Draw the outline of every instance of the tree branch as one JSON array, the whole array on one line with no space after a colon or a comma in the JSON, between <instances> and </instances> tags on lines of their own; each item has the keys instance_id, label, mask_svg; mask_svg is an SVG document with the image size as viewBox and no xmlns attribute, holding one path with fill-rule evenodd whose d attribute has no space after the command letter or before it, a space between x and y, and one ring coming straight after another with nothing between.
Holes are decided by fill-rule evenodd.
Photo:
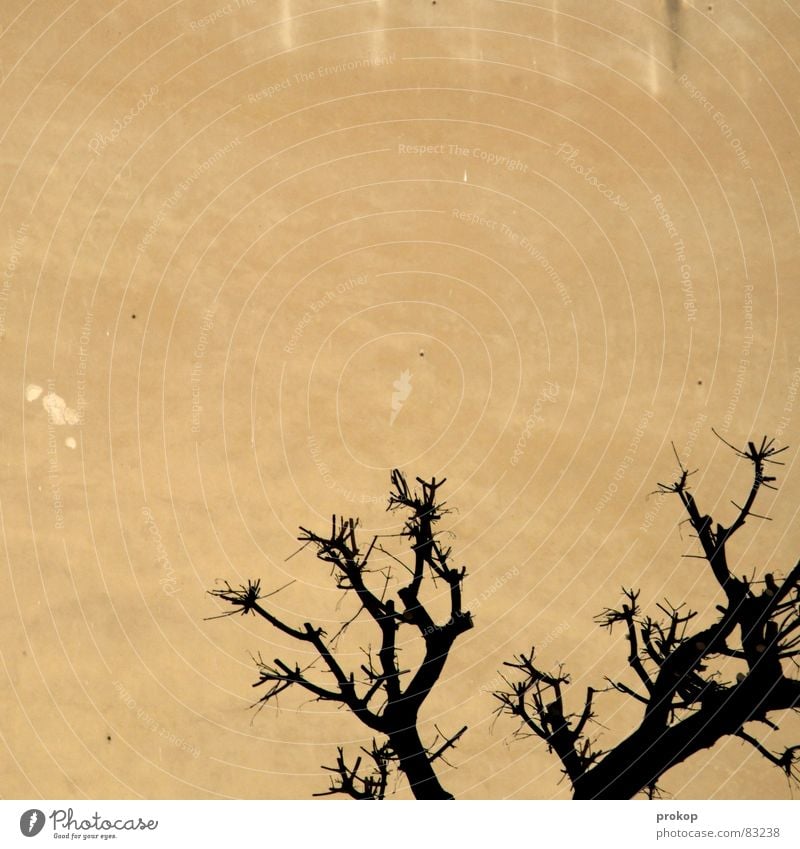
<instances>
[{"instance_id":1,"label":"tree branch","mask_svg":"<svg viewBox=\"0 0 800 849\"><path fill-rule=\"evenodd\" d=\"M560 673L552 676L541 672L533 663L535 652L533 648L528 656L521 654L512 661L503 664L524 674L522 681L509 682L509 691L498 691L492 694L500 703L497 713L507 713L520 719L557 754L570 780L573 784L598 757L600 753L592 753L590 741L581 739L586 725L593 717L592 706L594 690L588 687L584 708L573 729L571 722L574 716L564 714L562 686L569 682L568 677ZM530 702L532 713L529 709L526 699Z\"/></svg>"},{"instance_id":2,"label":"tree branch","mask_svg":"<svg viewBox=\"0 0 800 849\"><path fill-rule=\"evenodd\" d=\"M607 752L576 769L570 758L583 755L579 745L567 746L570 731L579 735L591 714L591 698L573 730L564 714L560 690L565 677L546 678L524 654L511 664L527 677L497 695L501 711L517 716L557 753L573 785L575 799L622 799L643 791L654 796L661 776L676 765L727 736L739 736L794 779L800 746L793 746L780 753L772 753L742 727L752 721L778 728L769 715L784 710L800 710L800 681L786 677L783 661L800 656L800 561L781 582L769 571L763 578L764 591L756 591L755 577L735 577L728 565L726 543L751 517L766 518L752 511L762 487L772 488L776 478L765 473L767 463L781 464L774 458L784 450L765 437L759 443L749 442L744 450L734 449L737 456L753 464L753 479L748 493L729 528L702 513L687 483L691 473L678 458L679 476L672 484L659 484L659 492L678 494L713 574L725 595L725 605L717 605L718 621L691 634L689 624L696 614L667 603L657 605L668 618L660 622L640 614L636 590L623 590L625 599L620 608L606 608L596 620L611 631L616 623L624 624L629 645L628 664L647 690L643 696L625 684L608 679L610 687L646 705L640 723L629 736ZM746 663L746 672L739 671L733 683L722 683L719 672L708 672L708 660L717 655Z\"/></svg>"},{"instance_id":3,"label":"tree branch","mask_svg":"<svg viewBox=\"0 0 800 849\"><path fill-rule=\"evenodd\" d=\"M440 547L433 528L445 511L437 495L444 481L418 479L420 491L411 491L401 471L393 470L388 510L402 509L408 512L401 536L410 540L415 563L410 583L396 590L403 609L400 613L394 599L386 597L391 577L391 564L381 570L385 580L380 594L368 587L369 561L374 550L384 551L375 535L364 553L358 544L358 519L332 516L329 534L319 534L301 526L299 541L314 548L317 559L331 565L338 589L355 592L361 609L366 610L382 634L375 667L371 651L367 651L367 665L360 666L368 678L358 682L366 687L363 696L358 696L354 674L343 669L331 649L356 615L346 621L328 645L323 630L305 622L301 629L288 625L261 605L260 581L234 588L227 584L211 594L233 605L235 610L258 615L282 633L312 646L339 688L329 688L309 679L306 670L277 659L271 665L258 658L259 679L254 686L269 685L260 703L266 703L294 684L311 693L317 700L336 701L346 706L370 728L388 736L388 744L369 753L378 771L366 778L358 777L359 760L353 770L346 766L341 749L336 767L327 768L339 775L329 793L343 792L358 798L382 798L385 787L383 764L389 752L406 775L416 798L452 798L439 783L430 763L455 744L465 729L446 741L432 755L421 741L416 725L418 712L428 693L437 682L456 637L472 626L471 615L461 609L461 586L467 571L449 568L450 549ZM397 632L404 623L415 626L425 642L424 659L403 692L400 676L412 671L399 669L397 657ZM442 578L449 586L451 614L446 623L437 626L420 599L427 566L433 579ZM380 692L384 697L375 710L368 706ZM405 565L392 554L392 561Z\"/></svg>"},{"instance_id":4,"label":"tree branch","mask_svg":"<svg viewBox=\"0 0 800 849\"><path fill-rule=\"evenodd\" d=\"M788 778L797 777L794 771L794 767L795 763L798 759L798 752L800 752L800 745L788 747L781 755L774 754L768 750L758 740L747 733L742 729L735 735L752 746L766 759L771 763L782 769L786 774Z\"/></svg>"},{"instance_id":5,"label":"tree branch","mask_svg":"<svg viewBox=\"0 0 800 849\"><path fill-rule=\"evenodd\" d=\"M390 748L386 745L379 747L373 739L371 750L362 749L372 760L374 765L371 773L362 776L358 774L362 758L358 757L352 769L346 765L342 747L337 748L337 761L334 767L322 766L324 770L335 773L335 777L331 776L331 785L327 791L313 793L315 797L343 794L359 800L383 800L385 797L391 761L395 759Z\"/></svg>"}]
</instances>

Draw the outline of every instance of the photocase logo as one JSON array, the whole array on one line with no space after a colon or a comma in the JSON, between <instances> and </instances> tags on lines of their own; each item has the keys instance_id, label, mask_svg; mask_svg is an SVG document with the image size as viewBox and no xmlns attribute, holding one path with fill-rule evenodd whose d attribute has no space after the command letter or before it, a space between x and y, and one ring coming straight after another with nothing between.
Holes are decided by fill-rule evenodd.
<instances>
[{"instance_id":1,"label":"photocase logo","mask_svg":"<svg viewBox=\"0 0 800 849\"><path fill-rule=\"evenodd\" d=\"M20 819L20 829L22 834L26 836L31 837L38 835L44 826L45 822L45 815L40 809L29 809L23 813Z\"/></svg>"},{"instance_id":2,"label":"photocase logo","mask_svg":"<svg viewBox=\"0 0 800 849\"><path fill-rule=\"evenodd\" d=\"M44 827L47 819L52 820L53 837L57 838L88 839L92 838L109 839L117 837L119 832L142 831L155 831L159 825L159 821L154 819L145 820L141 817L136 818L130 817L126 819L122 817L112 820L104 817L97 811L81 820L76 818L73 808L65 809L54 809L46 817L43 811L34 808L26 811L20 817L20 832L27 837L33 837L39 834Z\"/></svg>"},{"instance_id":3,"label":"photocase logo","mask_svg":"<svg viewBox=\"0 0 800 849\"><path fill-rule=\"evenodd\" d=\"M393 390L391 401L391 411L389 423L392 426L396 418L412 391L411 374L409 370L404 370L400 375L398 379L393 382Z\"/></svg>"}]
</instances>

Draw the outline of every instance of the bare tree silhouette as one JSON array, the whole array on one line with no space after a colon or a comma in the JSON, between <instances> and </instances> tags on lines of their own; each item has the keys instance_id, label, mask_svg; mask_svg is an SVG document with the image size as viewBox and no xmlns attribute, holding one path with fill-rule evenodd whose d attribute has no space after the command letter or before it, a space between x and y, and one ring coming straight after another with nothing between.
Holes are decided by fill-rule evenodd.
<instances>
[{"instance_id":1,"label":"bare tree silhouette","mask_svg":"<svg viewBox=\"0 0 800 849\"><path fill-rule=\"evenodd\" d=\"M438 494L445 481L417 479L421 491L411 490L404 476L395 469L387 509L405 512L403 529L397 536L409 540L414 563L410 566L384 548L376 535L363 551L357 538L358 520L333 517L329 534L321 535L301 527L299 541L314 548L318 559L330 565L338 588L357 597L360 606L356 615L342 626L343 630L365 610L380 632L380 647L375 658L369 648L363 650L367 659L357 674L343 670L332 649L336 639L326 640L326 632L308 622L298 628L284 622L263 606L259 580L235 588L227 583L210 593L237 608L223 615L255 613L283 633L315 649L318 664L328 680L320 682L309 677L316 664L304 668L277 658L270 663L257 656L258 681L252 686L267 686L267 691L255 704L263 706L293 685L312 694L315 700L335 702L347 708L372 731L387 739L362 750L372 763L365 774L359 774L362 758L358 757L352 767L347 766L343 750L338 748L336 765L324 768L332 773L330 789L314 795L344 794L359 799L384 799L391 767L395 766L404 773L416 799L453 799L440 783L433 766L459 739L467 727L450 736L440 733L430 745L423 744L418 728L419 710L440 676L456 638L473 626L470 612L462 610L462 585L467 570L450 567L450 549L442 546L435 526L447 511ZM444 582L449 594L449 619L437 625L420 597L426 577ZM399 629L413 629L424 642L424 657L415 672L399 667L397 653ZM389 586L399 565L412 574L409 583L396 589L397 600L388 597ZM377 549L389 557L379 569L371 568L370 559ZM370 588L376 574L382 578L380 589Z\"/></svg>"},{"instance_id":2,"label":"bare tree silhouette","mask_svg":"<svg viewBox=\"0 0 800 849\"><path fill-rule=\"evenodd\" d=\"M568 713L563 699L569 679L561 667L554 675L543 672L534 664L534 648L504 665L517 672L506 679L507 688L493 694L500 704L496 711L522 720L517 734L538 735L559 758L577 799L625 799L642 792L652 797L660 792L657 783L669 769L730 735L739 737L796 782L799 745L772 753L746 726L748 722L778 729L771 715L781 711L800 710L800 680L786 675L800 651L800 561L783 580L766 573L761 581L734 575L729 567L727 544L749 517L765 518L752 511L761 487L771 488L776 479L765 471L784 450L765 437L758 446L751 441L743 451L725 442L738 456L753 465L753 479L748 493L733 522L727 528L702 512L688 487L690 473L678 459L680 474L674 483L658 484L658 492L678 496L703 553L692 556L705 560L725 599L717 608L718 617L710 627L693 630L691 624L696 614L684 606L658 605L662 616L654 619L641 613L638 590L625 590L621 607L606 610L596 618L601 627L623 626L629 646L628 662L639 688L608 679L608 689L620 692L644 705L641 722L630 735L608 751L595 750L586 728L594 716L593 698L597 691L589 688L579 713ZM739 668L734 680L722 680L725 666Z\"/></svg>"}]
</instances>

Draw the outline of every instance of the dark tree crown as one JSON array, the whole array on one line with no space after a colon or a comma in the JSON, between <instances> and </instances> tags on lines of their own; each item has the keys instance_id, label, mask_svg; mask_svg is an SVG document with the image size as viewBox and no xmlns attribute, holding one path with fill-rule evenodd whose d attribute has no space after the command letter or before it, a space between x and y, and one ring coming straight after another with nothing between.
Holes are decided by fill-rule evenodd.
<instances>
[{"instance_id":1,"label":"dark tree crown","mask_svg":"<svg viewBox=\"0 0 800 849\"><path fill-rule=\"evenodd\" d=\"M317 559L330 565L337 588L355 595L359 604L358 611L331 640L324 630L307 622L298 627L288 624L265 608L259 579L235 588L228 583L210 593L235 607L228 613L256 614L282 633L311 646L317 653L316 661L304 667L278 658L269 663L259 654L254 658L260 675L253 687L265 687L265 692L256 704L261 707L292 686L309 692L315 700L339 703L386 741L363 750L371 765L368 772L360 775L361 756L348 768L342 748L338 749L336 766L323 768L333 773L330 788L319 796L340 793L359 799L384 799L392 764L405 773L416 798L453 798L439 783L432 765L454 746L466 728L448 737L440 732L431 745L423 745L417 727L419 710L440 676L456 637L472 627L472 615L462 608L462 586L467 570L450 566L451 549L442 546L435 525L447 511L438 494L445 481L416 479L420 489L410 488L404 475L398 470L392 471L388 510L403 512L405 519L399 537L408 541L413 561L411 568L384 548L380 535L373 536L366 548L360 544L357 519L333 516L329 532L322 534L300 527L299 541L314 549ZM380 635L377 655L369 647L362 649L367 660L358 671L345 671L336 658L335 638L363 613L369 617ZM443 581L449 593L449 615L445 622L436 622L420 597L425 578ZM416 670L402 669L397 659L397 635L400 629L412 629L424 644L424 658ZM392 599L388 590L393 570L400 565L412 575ZM388 556L377 569L372 566L376 551ZM313 672L322 671L321 681Z\"/></svg>"},{"instance_id":2,"label":"dark tree crown","mask_svg":"<svg viewBox=\"0 0 800 849\"><path fill-rule=\"evenodd\" d=\"M559 758L577 799L629 798L640 792L656 796L660 779L669 769L727 736L736 736L785 772L788 780L797 780L798 745L772 753L748 727L759 723L775 730L774 713L800 709L800 680L788 676L800 651L800 561L782 579L766 572L760 580L736 575L729 566L728 543L749 518L767 518L752 511L761 488L774 489L775 476L766 473L784 450L765 437L759 444L750 441L744 449L730 448L752 466L752 483L731 524L726 527L701 510L689 487L690 471L679 461L679 473L675 482L658 485L658 491L679 497L702 553L687 555L705 561L723 596L716 621L708 628L693 629L694 613L683 605L658 604L659 616L645 615L639 605L639 591L624 588L621 606L604 610L596 619L607 630L620 625L628 643L628 663L639 683L638 689L608 678L606 689L621 693L643 705L641 723L630 735L608 751L595 750L587 731L594 714L593 699L596 691L589 687L580 712L568 713L563 694L570 679L562 671L547 675L535 665L533 648L504 665L516 673L495 696L499 703L497 713L510 715L521 721L520 731L540 737ZM731 659L741 666L734 680L723 680L721 675L710 671L713 659Z\"/></svg>"}]
</instances>

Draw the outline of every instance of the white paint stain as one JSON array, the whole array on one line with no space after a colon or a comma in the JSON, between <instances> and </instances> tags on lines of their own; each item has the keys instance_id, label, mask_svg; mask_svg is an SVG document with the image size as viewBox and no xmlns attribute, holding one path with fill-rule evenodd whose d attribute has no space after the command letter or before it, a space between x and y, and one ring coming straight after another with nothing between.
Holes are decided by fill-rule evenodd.
<instances>
[{"instance_id":1,"label":"white paint stain","mask_svg":"<svg viewBox=\"0 0 800 849\"><path fill-rule=\"evenodd\" d=\"M68 437L65 441L65 446L73 450L77 448L77 444L76 440L72 437Z\"/></svg>"},{"instance_id":2,"label":"white paint stain","mask_svg":"<svg viewBox=\"0 0 800 849\"><path fill-rule=\"evenodd\" d=\"M47 413L50 421L53 425L75 425L79 423L80 419L80 414L75 410L67 406L65 400L53 392L50 392L42 398L43 406Z\"/></svg>"},{"instance_id":3,"label":"white paint stain","mask_svg":"<svg viewBox=\"0 0 800 849\"><path fill-rule=\"evenodd\" d=\"M404 370L400 375L398 379L393 382L393 391L391 399L391 413L389 422L390 426L393 425L396 418L412 391L411 377L412 377L410 370Z\"/></svg>"},{"instance_id":4,"label":"white paint stain","mask_svg":"<svg viewBox=\"0 0 800 849\"><path fill-rule=\"evenodd\" d=\"M48 416L50 423L54 425L78 425L82 418L79 412L67 406L65 399L51 391L42 397L42 404ZM26 386L25 397L28 402L33 402L42 396L43 390L41 386L31 383ZM73 448L77 447L74 439L69 438L67 442L68 447Z\"/></svg>"}]
</instances>

